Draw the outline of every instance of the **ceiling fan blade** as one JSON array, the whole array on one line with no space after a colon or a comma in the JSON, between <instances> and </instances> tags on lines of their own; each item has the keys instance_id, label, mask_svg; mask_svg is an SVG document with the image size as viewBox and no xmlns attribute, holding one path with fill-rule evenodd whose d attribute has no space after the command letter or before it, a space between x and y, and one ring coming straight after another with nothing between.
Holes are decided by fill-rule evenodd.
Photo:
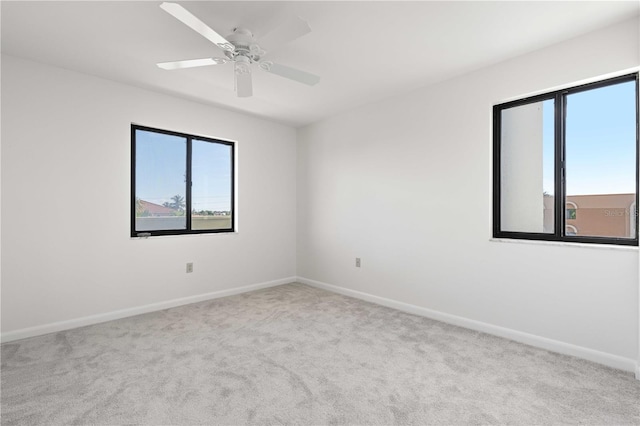
<instances>
[{"instance_id":1,"label":"ceiling fan blade","mask_svg":"<svg viewBox=\"0 0 640 426\"><path fill-rule=\"evenodd\" d=\"M191 28L215 44L223 50L228 51L234 51L235 47L230 42L220 35L199 19L192 14L182 6L176 3L164 2L159 6L165 11Z\"/></svg>"},{"instance_id":2,"label":"ceiling fan blade","mask_svg":"<svg viewBox=\"0 0 640 426\"><path fill-rule=\"evenodd\" d=\"M199 59L179 61L157 63L157 67L167 70L171 70L196 67L214 65L223 64L227 62L227 60L223 58L202 58L204 59Z\"/></svg>"},{"instance_id":3,"label":"ceiling fan blade","mask_svg":"<svg viewBox=\"0 0 640 426\"><path fill-rule=\"evenodd\" d=\"M264 70L271 73L305 84L312 86L316 84L320 81L320 77L316 75L290 67L268 61L264 61L260 63L260 67Z\"/></svg>"},{"instance_id":4,"label":"ceiling fan blade","mask_svg":"<svg viewBox=\"0 0 640 426\"><path fill-rule=\"evenodd\" d=\"M235 68L234 72L235 78L235 90L238 97L248 97L252 96L252 77L250 68L249 63L239 62L235 62L234 66Z\"/></svg>"},{"instance_id":5,"label":"ceiling fan blade","mask_svg":"<svg viewBox=\"0 0 640 426\"><path fill-rule=\"evenodd\" d=\"M268 51L294 40L310 32L311 30L309 24L298 16L291 16L277 27L270 31L260 38L260 46Z\"/></svg>"}]
</instances>

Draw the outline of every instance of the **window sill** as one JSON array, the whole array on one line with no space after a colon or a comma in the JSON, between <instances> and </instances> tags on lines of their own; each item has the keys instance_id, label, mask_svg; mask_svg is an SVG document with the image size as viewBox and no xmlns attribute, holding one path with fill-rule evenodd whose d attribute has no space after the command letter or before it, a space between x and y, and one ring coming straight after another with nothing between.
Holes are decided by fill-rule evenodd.
<instances>
[{"instance_id":1,"label":"window sill","mask_svg":"<svg viewBox=\"0 0 640 426\"><path fill-rule=\"evenodd\" d=\"M212 236L230 236L239 234L239 231L234 231L232 232L205 233L186 234L166 235L159 235L144 237L136 237L130 236L129 239L132 240L146 240L150 239L152 240L156 239L173 238L181 238L185 237L192 238L198 238Z\"/></svg>"},{"instance_id":2,"label":"window sill","mask_svg":"<svg viewBox=\"0 0 640 426\"><path fill-rule=\"evenodd\" d=\"M575 243L555 241L533 240L514 239L506 238L490 238L491 242L503 243L522 244L542 245L560 247L571 247L592 249L605 250L625 251L638 252L638 246L628 246L604 244L582 243Z\"/></svg>"}]
</instances>

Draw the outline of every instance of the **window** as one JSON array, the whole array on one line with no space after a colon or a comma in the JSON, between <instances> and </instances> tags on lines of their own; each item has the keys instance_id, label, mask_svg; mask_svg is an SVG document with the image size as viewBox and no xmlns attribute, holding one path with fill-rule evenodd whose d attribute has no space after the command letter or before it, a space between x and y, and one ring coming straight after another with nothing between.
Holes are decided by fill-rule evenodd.
<instances>
[{"instance_id":1,"label":"window","mask_svg":"<svg viewBox=\"0 0 640 426\"><path fill-rule=\"evenodd\" d=\"M636 208L638 197L638 73L575 87L494 106L493 181L493 237L506 238L629 245L638 245L638 216Z\"/></svg>"},{"instance_id":2,"label":"window","mask_svg":"<svg viewBox=\"0 0 640 426\"><path fill-rule=\"evenodd\" d=\"M207 233L234 232L234 143L226 141L140 126L132 124L132 164L131 237L146 236Z\"/></svg>"},{"instance_id":3,"label":"window","mask_svg":"<svg viewBox=\"0 0 640 426\"><path fill-rule=\"evenodd\" d=\"M565 218L568 220L575 220L577 217L577 210L578 208L576 203L569 201L566 202L566 206L565 213L566 211Z\"/></svg>"}]
</instances>

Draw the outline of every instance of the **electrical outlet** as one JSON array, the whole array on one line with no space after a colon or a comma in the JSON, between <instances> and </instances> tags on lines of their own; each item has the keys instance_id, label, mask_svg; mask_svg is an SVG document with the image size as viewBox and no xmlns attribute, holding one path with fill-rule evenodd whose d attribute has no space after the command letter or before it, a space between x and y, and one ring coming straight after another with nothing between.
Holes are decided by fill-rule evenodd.
<instances>
[{"instance_id":1,"label":"electrical outlet","mask_svg":"<svg viewBox=\"0 0 640 426\"><path fill-rule=\"evenodd\" d=\"M193 264L194 263L190 262L186 264L186 272L188 273L192 273L193 271Z\"/></svg>"},{"instance_id":2,"label":"electrical outlet","mask_svg":"<svg viewBox=\"0 0 640 426\"><path fill-rule=\"evenodd\" d=\"M356 258L355 261L355 266L359 268L360 266L361 268L361 260L360 258Z\"/></svg>"}]
</instances>

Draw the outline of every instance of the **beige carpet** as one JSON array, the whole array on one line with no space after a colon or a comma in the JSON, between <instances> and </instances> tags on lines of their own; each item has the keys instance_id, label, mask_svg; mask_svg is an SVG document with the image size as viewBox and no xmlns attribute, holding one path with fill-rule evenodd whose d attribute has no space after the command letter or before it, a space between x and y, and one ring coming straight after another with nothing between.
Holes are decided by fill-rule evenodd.
<instances>
[{"instance_id":1,"label":"beige carpet","mask_svg":"<svg viewBox=\"0 0 640 426\"><path fill-rule=\"evenodd\" d=\"M121 424L174 425L220 424L300 425L385 424L640 424L640 382L628 373L416 316L298 284L291 284L2 345L1 408L3 425Z\"/></svg>"}]
</instances>

